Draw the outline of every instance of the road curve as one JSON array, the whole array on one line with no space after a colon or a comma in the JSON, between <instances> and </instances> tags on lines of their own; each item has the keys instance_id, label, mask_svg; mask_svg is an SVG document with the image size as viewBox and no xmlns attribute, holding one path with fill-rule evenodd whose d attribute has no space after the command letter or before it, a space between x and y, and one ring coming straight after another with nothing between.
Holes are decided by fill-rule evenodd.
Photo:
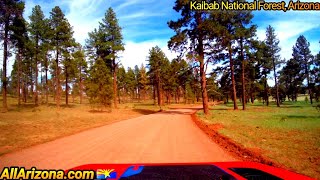
<instances>
[{"instance_id":1,"label":"road curve","mask_svg":"<svg viewBox=\"0 0 320 180\"><path fill-rule=\"evenodd\" d=\"M18 151L0 156L0 168L11 166L23 166L27 168L36 167L39 169L66 169L85 164L102 163L156 163L211 162L236 161L236 159L232 157L207 137L205 133L200 130L192 120L190 115L196 109L177 109L143 116L92 129L76 134Z\"/></svg>"}]
</instances>

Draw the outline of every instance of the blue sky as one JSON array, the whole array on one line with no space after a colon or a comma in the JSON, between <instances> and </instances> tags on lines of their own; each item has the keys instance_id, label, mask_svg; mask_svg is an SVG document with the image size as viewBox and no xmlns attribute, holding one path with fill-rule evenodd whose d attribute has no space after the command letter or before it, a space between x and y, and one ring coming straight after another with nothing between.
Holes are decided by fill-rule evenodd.
<instances>
[{"instance_id":1,"label":"blue sky","mask_svg":"<svg viewBox=\"0 0 320 180\"><path fill-rule=\"evenodd\" d=\"M27 18L31 13L34 6L39 4L47 17L49 17L49 13L54 6L60 6L73 28L74 32L74 36L78 42L84 44L88 33L98 26L98 23L104 16L105 11L110 7L114 9L119 20L120 25L123 29L124 42L126 50L121 55L121 62L125 67L144 64L150 48L158 44L170 59L174 58L176 54L167 49L167 40L174 34L172 30L168 28L167 23L170 20L179 18L179 14L175 12L172 8L174 4L174 0L53 0L49 1L43 0L26 0L26 9L24 15ZM320 52L320 46L319 42L320 38L320 12L314 11L291 11L287 12L263 11L255 11L254 16L253 23L258 25L257 37L261 40L265 38L265 29L269 24L274 27L280 40L281 54L282 57L288 59L291 57L292 47L299 35L305 35L307 39L311 44L310 48L313 54Z\"/></svg>"}]
</instances>

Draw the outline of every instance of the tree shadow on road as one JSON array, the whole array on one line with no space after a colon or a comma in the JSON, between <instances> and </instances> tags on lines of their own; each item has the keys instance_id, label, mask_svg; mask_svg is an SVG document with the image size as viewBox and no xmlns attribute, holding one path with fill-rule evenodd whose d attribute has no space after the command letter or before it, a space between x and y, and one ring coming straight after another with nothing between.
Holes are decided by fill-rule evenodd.
<instances>
[{"instance_id":1,"label":"tree shadow on road","mask_svg":"<svg viewBox=\"0 0 320 180\"><path fill-rule=\"evenodd\" d=\"M139 113L143 115L147 115L152 114L158 112L154 110L142 109L133 109L133 111Z\"/></svg>"}]
</instances>

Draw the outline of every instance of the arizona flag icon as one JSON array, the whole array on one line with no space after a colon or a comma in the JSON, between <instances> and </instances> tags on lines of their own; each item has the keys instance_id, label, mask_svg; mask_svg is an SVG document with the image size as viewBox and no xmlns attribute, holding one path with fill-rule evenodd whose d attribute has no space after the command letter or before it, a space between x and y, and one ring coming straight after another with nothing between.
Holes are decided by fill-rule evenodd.
<instances>
[{"instance_id":1,"label":"arizona flag icon","mask_svg":"<svg viewBox=\"0 0 320 180\"><path fill-rule=\"evenodd\" d=\"M97 179L116 179L117 177L117 173L113 170L115 169L97 169Z\"/></svg>"}]
</instances>

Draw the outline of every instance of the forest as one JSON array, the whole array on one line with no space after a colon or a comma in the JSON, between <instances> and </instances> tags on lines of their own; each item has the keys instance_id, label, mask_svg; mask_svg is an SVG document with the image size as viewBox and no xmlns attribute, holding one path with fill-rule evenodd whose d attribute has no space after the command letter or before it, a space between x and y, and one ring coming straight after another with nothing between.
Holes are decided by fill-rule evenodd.
<instances>
[{"instance_id":1,"label":"forest","mask_svg":"<svg viewBox=\"0 0 320 180\"><path fill-rule=\"evenodd\" d=\"M266 39L260 40L256 36L257 26L252 23L253 14L249 11L193 11L189 9L189 4L184 1L177 1L173 9L182 15L180 19L168 21L168 27L175 32L168 42L168 49L181 54L174 59L168 59L162 49L158 46L150 47L146 63L127 68L121 65L120 55L125 49L122 31L115 12L112 8L107 9L105 16L99 23L99 27L89 33L85 44L78 43L73 36L73 28L59 6L53 7L49 17L45 16L40 6L36 5L32 10L32 14L28 17L23 17L25 5L22 0L0 0L0 39L2 44L3 56L1 74L2 112L8 112L7 95L15 96L19 105L32 102L37 106L53 103L59 108L62 104L68 105L72 99L79 98L78 103L82 104L86 98L92 106L100 108L108 107L117 108L119 104L130 102L140 102L151 100L160 107L174 103L191 103L202 102L204 113L209 113L209 101L216 101L233 102L233 110L241 108L245 111L247 103L263 102L267 107L272 100L279 108L284 101L297 101L298 94L307 94L305 101L311 104L318 104L320 95L320 53L312 54L310 50L310 44L303 34L298 37L295 44L288 44L292 49L292 57L288 60L280 56L279 38L271 23L265 30ZM14 61L12 68L8 68L8 61Z\"/></svg>"}]
</instances>

